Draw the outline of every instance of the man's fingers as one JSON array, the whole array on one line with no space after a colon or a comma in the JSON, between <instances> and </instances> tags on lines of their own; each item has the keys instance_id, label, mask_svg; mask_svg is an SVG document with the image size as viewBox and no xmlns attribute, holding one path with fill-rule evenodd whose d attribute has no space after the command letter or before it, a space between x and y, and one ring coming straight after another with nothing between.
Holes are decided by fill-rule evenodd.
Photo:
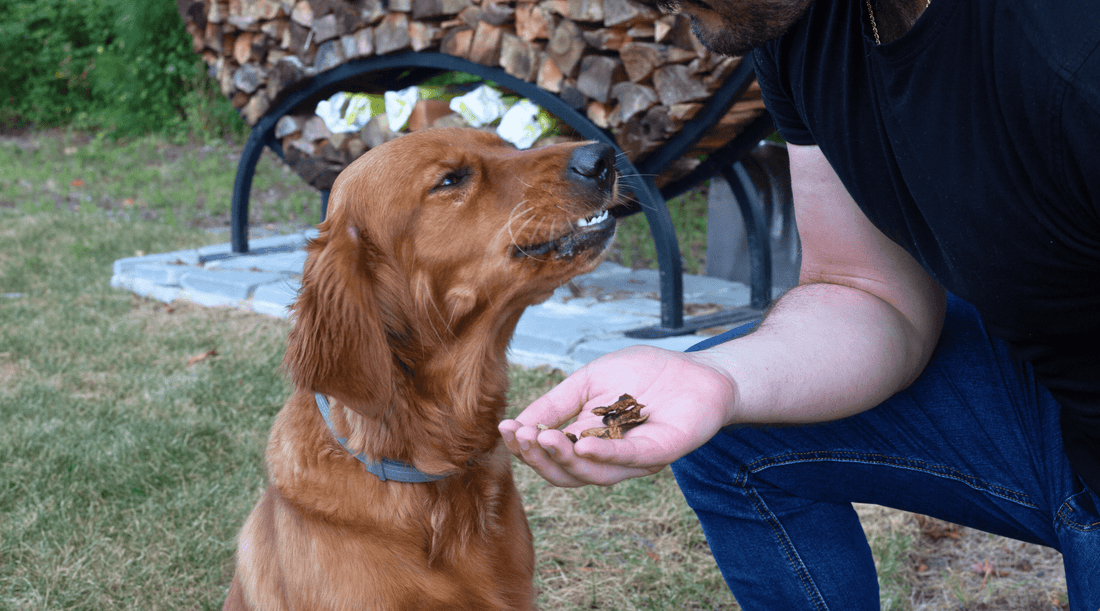
<instances>
[{"instance_id":1,"label":"man's fingers","mask_svg":"<svg viewBox=\"0 0 1100 611\"><path fill-rule=\"evenodd\" d=\"M676 458L667 456L667 450L648 437L636 433L621 440L607 440L595 437L579 439L574 448L574 453L585 459L604 464L613 464L626 469L638 469L647 473L657 472Z\"/></svg>"},{"instance_id":2,"label":"man's fingers","mask_svg":"<svg viewBox=\"0 0 1100 611\"><path fill-rule=\"evenodd\" d=\"M586 484L609 485L632 478L650 475L661 470L665 465L641 465L629 452L625 452L627 444L622 441L613 441L591 438L586 438L574 444L555 432L545 431L538 438L539 443L569 476ZM551 437L547 441L544 437Z\"/></svg>"},{"instance_id":3,"label":"man's fingers","mask_svg":"<svg viewBox=\"0 0 1100 611\"><path fill-rule=\"evenodd\" d=\"M570 376L533 402L518 415L516 420L525 426L536 426L540 424L554 428L576 417L580 412L587 399L588 390L586 376L576 373Z\"/></svg>"},{"instance_id":4,"label":"man's fingers","mask_svg":"<svg viewBox=\"0 0 1100 611\"><path fill-rule=\"evenodd\" d=\"M625 380L619 375L614 390L599 382L607 377L599 374L601 360L597 360L578 370L532 403L515 419L526 426L535 426L541 424L551 428L556 428L576 417L586 405L600 406L613 404L623 393L637 393L631 380Z\"/></svg>"},{"instance_id":5,"label":"man's fingers","mask_svg":"<svg viewBox=\"0 0 1100 611\"><path fill-rule=\"evenodd\" d=\"M501 422L501 433L509 450L551 484L561 487L577 487L590 484L609 485L631 478L649 475L661 470L665 465L648 466L623 464L619 452L626 449L626 444L621 441L613 443L603 439L585 438L580 445L587 452L584 456L576 453L574 444L566 438L563 432L556 430L539 431L533 427L521 427L514 421ZM616 443L624 445L616 451ZM596 457L606 457L606 461ZM636 462L632 457L630 463Z\"/></svg>"},{"instance_id":6,"label":"man's fingers","mask_svg":"<svg viewBox=\"0 0 1100 611\"><path fill-rule=\"evenodd\" d=\"M562 445L548 443L548 447L543 447L536 439L540 431L531 427L513 428L502 423L501 428L503 437L510 451L548 482L558 487L578 487L590 483L572 475L564 465L559 462L559 458L565 453L572 454L572 449L568 450ZM556 432L562 442L569 443L562 432Z\"/></svg>"}]
</instances>

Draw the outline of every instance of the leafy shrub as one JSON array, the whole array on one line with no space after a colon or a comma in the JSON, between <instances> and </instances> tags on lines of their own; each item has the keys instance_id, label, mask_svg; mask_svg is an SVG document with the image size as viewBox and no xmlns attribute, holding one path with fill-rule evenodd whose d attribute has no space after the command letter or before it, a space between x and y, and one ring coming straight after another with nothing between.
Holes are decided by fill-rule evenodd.
<instances>
[{"instance_id":1,"label":"leafy shrub","mask_svg":"<svg viewBox=\"0 0 1100 611\"><path fill-rule=\"evenodd\" d=\"M70 122L81 113L95 110L90 74L95 64L95 55L111 41L112 16L99 1L75 2L63 0L0 0L0 14L5 16L0 23L0 88L7 122L57 124Z\"/></svg>"},{"instance_id":2,"label":"leafy shrub","mask_svg":"<svg viewBox=\"0 0 1100 611\"><path fill-rule=\"evenodd\" d=\"M92 74L95 92L98 98L114 102L106 107L104 118L122 132L138 132L155 131L163 127L172 128L182 120L180 101L185 85L200 70L197 55L192 52L190 39L184 30L171 0L144 1L140 0L103 0L115 16L115 36L98 58Z\"/></svg>"},{"instance_id":3,"label":"leafy shrub","mask_svg":"<svg viewBox=\"0 0 1100 611\"><path fill-rule=\"evenodd\" d=\"M0 122L17 126L45 126L72 125L82 128L105 128L119 136L151 132L179 135L197 129L242 133L244 126L225 99L205 83L204 67L182 25L173 0L0 0L0 96Z\"/></svg>"}]
</instances>

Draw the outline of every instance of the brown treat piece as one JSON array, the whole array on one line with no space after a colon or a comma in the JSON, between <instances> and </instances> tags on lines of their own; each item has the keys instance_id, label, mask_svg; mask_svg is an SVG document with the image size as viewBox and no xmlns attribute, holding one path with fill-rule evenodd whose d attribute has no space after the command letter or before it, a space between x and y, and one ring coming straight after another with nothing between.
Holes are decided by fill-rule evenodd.
<instances>
[{"instance_id":1,"label":"brown treat piece","mask_svg":"<svg viewBox=\"0 0 1100 611\"><path fill-rule=\"evenodd\" d=\"M580 438L590 437L595 436L604 439L610 439L610 429L607 427L595 427L584 430L580 435Z\"/></svg>"},{"instance_id":2,"label":"brown treat piece","mask_svg":"<svg viewBox=\"0 0 1100 611\"><path fill-rule=\"evenodd\" d=\"M634 408L636 405L638 409L645 406L637 404L636 400L630 394L622 394L616 402L609 406L593 408L594 415L604 415L613 412L623 411Z\"/></svg>"},{"instance_id":3,"label":"brown treat piece","mask_svg":"<svg viewBox=\"0 0 1100 611\"><path fill-rule=\"evenodd\" d=\"M578 441L578 437L572 433L568 432L564 432L565 436L573 443L575 443Z\"/></svg>"},{"instance_id":4,"label":"brown treat piece","mask_svg":"<svg viewBox=\"0 0 1100 611\"><path fill-rule=\"evenodd\" d=\"M643 422L647 416L643 417L640 411L645 406L640 404L630 395L624 394L613 405L593 409L593 414L604 416L603 420L605 425L610 426L614 424L618 425L639 423Z\"/></svg>"},{"instance_id":5,"label":"brown treat piece","mask_svg":"<svg viewBox=\"0 0 1100 611\"><path fill-rule=\"evenodd\" d=\"M639 425L647 421L649 416L648 414L638 414L631 412L633 413L626 414L619 420L613 424L624 431Z\"/></svg>"},{"instance_id":6,"label":"brown treat piece","mask_svg":"<svg viewBox=\"0 0 1100 611\"><path fill-rule=\"evenodd\" d=\"M648 414L641 414L641 409L645 406L636 402L632 396L624 394L615 403L610 406L597 407L592 410L594 415L602 415L605 427L597 427L588 429L582 432L580 438L594 436L604 439L622 439L625 431L645 422L648 418Z\"/></svg>"}]
</instances>

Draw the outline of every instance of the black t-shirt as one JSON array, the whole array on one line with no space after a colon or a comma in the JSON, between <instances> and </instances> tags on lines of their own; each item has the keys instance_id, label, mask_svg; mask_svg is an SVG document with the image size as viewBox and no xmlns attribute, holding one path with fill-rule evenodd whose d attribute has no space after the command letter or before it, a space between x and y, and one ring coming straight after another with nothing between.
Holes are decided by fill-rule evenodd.
<instances>
[{"instance_id":1,"label":"black t-shirt","mask_svg":"<svg viewBox=\"0 0 1100 611\"><path fill-rule=\"evenodd\" d=\"M1100 3L1095 0L934 0L910 31L894 42L876 47L862 0L817 0L787 34L754 50L758 79L782 137L793 144L818 145L862 210L877 227L911 253L945 288L976 306L990 331L1008 341L1016 357L1032 364L1037 376L1062 406L1063 441L1071 463L1092 490L1100 492Z\"/></svg>"}]
</instances>

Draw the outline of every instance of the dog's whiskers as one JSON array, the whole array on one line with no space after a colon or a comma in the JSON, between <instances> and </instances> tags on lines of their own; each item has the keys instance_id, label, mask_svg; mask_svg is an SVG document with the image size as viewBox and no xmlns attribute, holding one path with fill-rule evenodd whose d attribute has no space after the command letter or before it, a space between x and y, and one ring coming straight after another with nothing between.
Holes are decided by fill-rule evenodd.
<instances>
[{"instance_id":1,"label":"dog's whiskers","mask_svg":"<svg viewBox=\"0 0 1100 611\"><path fill-rule=\"evenodd\" d=\"M515 221L522 217L534 212L534 208L524 208L519 215L515 214L516 209L527 203L526 199L515 206L510 214L509 218L501 231L507 231L509 235L511 244L522 251L522 247L519 246L513 228ZM524 224L525 226L532 219L528 219ZM497 235L501 235L499 231Z\"/></svg>"},{"instance_id":2,"label":"dog's whiskers","mask_svg":"<svg viewBox=\"0 0 1100 611\"><path fill-rule=\"evenodd\" d=\"M611 207L613 208L624 203L630 203L638 205L641 209L649 209L654 210L659 208L652 204L646 203L639 199L637 196L628 194L620 191L617 195L616 200Z\"/></svg>"},{"instance_id":3,"label":"dog's whiskers","mask_svg":"<svg viewBox=\"0 0 1100 611\"><path fill-rule=\"evenodd\" d=\"M522 208L521 207L528 203L528 200L523 200L515 205L510 212L505 225L509 226L523 216L534 212L534 208L530 207ZM517 214L517 209L520 212Z\"/></svg>"},{"instance_id":4,"label":"dog's whiskers","mask_svg":"<svg viewBox=\"0 0 1100 611\"><path fill-rule=\"evenodd\" d=\"M526 256L537 261L544 261L547 259L541 259L532 255L524 250L522 246L516 241L514 233L509 229L510 234L512 238L512 244L521 252ZM522 232L531 221L536 219L532 218L527 219L519 229ZM544 220L539 220L539 225L537 225L533 233L537 233L541 226Z\"/></svg>"}]
</instances>

